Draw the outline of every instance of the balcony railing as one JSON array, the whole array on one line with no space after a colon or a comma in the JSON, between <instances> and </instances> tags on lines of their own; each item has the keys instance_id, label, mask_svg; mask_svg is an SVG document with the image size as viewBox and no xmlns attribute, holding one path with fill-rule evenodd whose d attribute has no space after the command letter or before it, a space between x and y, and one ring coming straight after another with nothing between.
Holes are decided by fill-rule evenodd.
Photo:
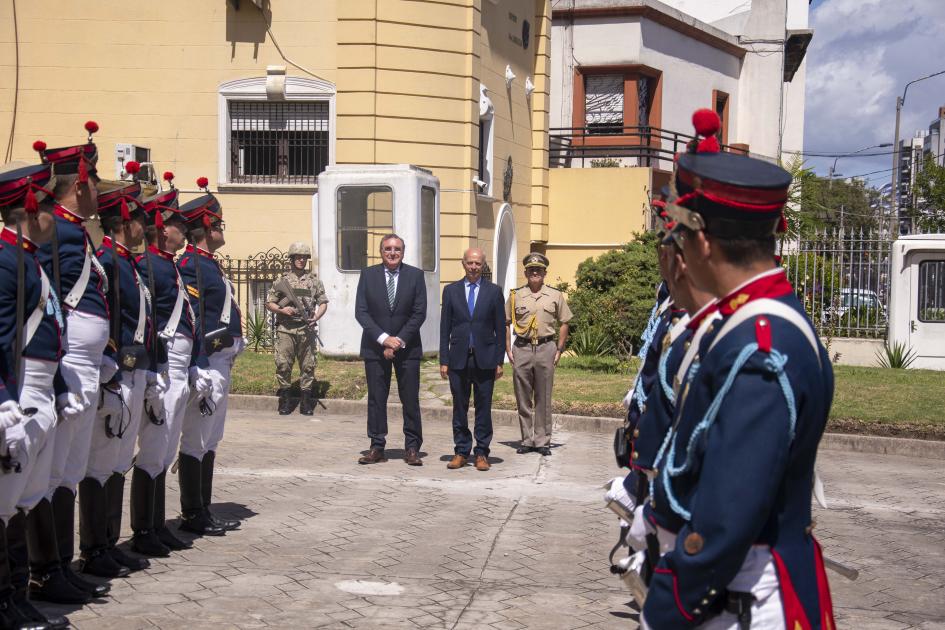
<instances>
[{"instance_id":1,"label":"balcony railing","mask_svg":"<svg viewBox=\"0 0 945 630\"><path fill-rule=\"evenodd\" d=\"M596 127L550 128L549 166L553 168L590 167L595 160L618 160L623 166L645 166L668 171L672 169L673 158L677 153L685 151L687 143L694 140L694 136L674 131L648 126L629 127ZM722 145L723 151L747 153L746 147Z\"/></svg>"}]
</instances>

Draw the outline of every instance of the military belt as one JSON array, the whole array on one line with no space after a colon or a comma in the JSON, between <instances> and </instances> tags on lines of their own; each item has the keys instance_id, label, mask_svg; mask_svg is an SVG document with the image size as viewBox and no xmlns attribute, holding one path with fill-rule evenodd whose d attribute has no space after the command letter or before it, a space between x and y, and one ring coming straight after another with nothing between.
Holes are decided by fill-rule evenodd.
<instances>
[{"instance_id":1,"label":"military belt","mask_svg":"<svg viewBox=\"0 0 945 630\"><path fill-rule=\"evenodd\" d=\"M728 591L725 599L724 610L736 616L738 624L740 630L747 630L751 627L752 611L752 605L755 599L754 594L744 592Z\"/></svg>"},{"instance_id":2,"label":"military belt","mask_svg":"<svg viewBox=\"0 0 945 630\"><path fill-rule=\"evenodd\" d=\"M540 337L533 343L531 339L527 337L516 337L514 344L515 345L520 347L524 347L530 345L540 345L554 340L554 335L548 335L550 336Z\"/></svg>"}]
</instances>

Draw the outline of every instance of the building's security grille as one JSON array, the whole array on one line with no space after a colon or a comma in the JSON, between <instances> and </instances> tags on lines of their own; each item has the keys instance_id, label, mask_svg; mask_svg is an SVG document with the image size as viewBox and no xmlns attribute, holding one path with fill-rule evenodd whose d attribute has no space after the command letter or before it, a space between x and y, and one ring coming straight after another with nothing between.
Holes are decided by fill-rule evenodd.
<instances>
[{"instance_id":1,"label":"building's security grille","mask_svg":"<svg viewBox=\"0 0 945 630\"><path fill-rule=\"evenodd\" d=\"M278 184L315 184L317 175L328 165L329 147L329 104L325 102L283 102L229 101L230 130L230 181L237 183Z\"/></svg>"},{"instance_id":2,"label":"building's security grille","mask_svg":"<svg viewBox=\"0 0 945 630\"><path fill-rule=\"evenodd\" d=\"M616 74L601 74L585 76L585 125L590 133L621 133L624 123L623 117L624 109L624 76Z\"/></svg>"}]
</instances>

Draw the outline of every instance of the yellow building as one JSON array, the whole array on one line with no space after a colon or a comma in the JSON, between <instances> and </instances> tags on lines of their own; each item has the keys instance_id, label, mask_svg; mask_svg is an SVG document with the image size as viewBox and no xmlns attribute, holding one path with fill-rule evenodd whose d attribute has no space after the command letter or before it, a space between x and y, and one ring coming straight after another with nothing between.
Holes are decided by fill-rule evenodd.
<instances>
[{"instance_id":1,"label":"yellow building","mask_svg":"<svg viewBox=\"0 0 945 630\"><path fill-rule=\"evenodd\" d=\"M519 258L549 240L548 122L551 9L549 0L165 0L159 4L121 1L23 0L0 3L0 127L6 159L36 160L30 145L39 138L52 147L81 142L85 120L98 121L99 171L106 178L120 177L125 160L151 162L156 179L170 169L184 201L196 195L195 178L206 174L225 207L229 256L242 258L275 247L284 251L292 240L310 240L316 175L330 164L410 163L430 169L441 182L441 265L443 282L459 277L461 251L476 244L484 249L497 281L506 286L520 279Z\"/></svg>"}]
</instances>

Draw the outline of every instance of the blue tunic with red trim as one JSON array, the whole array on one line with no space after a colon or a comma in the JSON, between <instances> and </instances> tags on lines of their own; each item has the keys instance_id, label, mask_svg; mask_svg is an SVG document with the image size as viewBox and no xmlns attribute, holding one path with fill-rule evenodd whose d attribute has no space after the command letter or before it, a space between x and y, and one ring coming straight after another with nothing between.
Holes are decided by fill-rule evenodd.
<instances>
[{"instance_id":1,"label":"blue tunic with red trim","mask_svg":"<svg viewBox=\"0 0 945 630\"><path fill-rule=\"evenodd\" d=\"M62 207L57 205L55 222L58 245L61 293L58 297L61 301L68 295L80 277L85 263L86 251L94 253L95 249L84 225L84 219ZM109 314L103 290L105 285L93 264L90 271L90 276L84 292L75 310L107 319ZM51 241L41 245L37 255L48 277L53 281L53 251Z\"/></svg>"},{"instance_id":2,"label":"blue tunic with red trim","mask_svg":"<svg viewBox=\"0 0 945 630\"><path fill-rule=\"evenodd\" d=\"M10 400L18 400L19 387L16 382L14 349L16 330L17 256L16 233L4 227L0 233L0 403ZM62 330L61 314L50 287L43 316L31 340L24 348L23 355L28 358L57 363L61 359L63 351L61 342ZM24 239L24 296L25 300L23 316L24 328L29 317L35 310L41 299L41 267L35 255L37 246L29 241ZM57 376L55 390L57 394L65 391L62 379Z\"/></svg>"},{"instance_id":3,"label":"blue tunic with red trim","mask_svg":"<svg viewBox=\"0 0 945 630\"><path fill-rule=\"evenodd\" d=\"M113 334L114 324L110 328L110 341L105 350L105 355L117 362L118 351L122 347L135 344L134 335L139 323L140 303L140 293L131 251L106 236L96 253L108 279L108 293L106 297L110 304L114 304L115 278L114 267L117 259L118 268L119 298L120 312L111 314L113 323L115 317L119 317L120 325L118 338ZM144 339L141 343L148 346L150 337L149 320L144 326ZM150 320L150 308L145 304L145 316Z\"/></svg>"},{"instance_id":4,"label":"blue tunic with red trim","mask_svg":"<svg viewBox=\"0 0 945 630\"><path fill-rule=\"evenodd\" d=\"M221 323L222 311L228 289L222 270L212 254L201 249L197 249L192 245L188 245L178 264L178 269L187 290L195 316L200 319L199 298L203 298L205 322L194 322L201 336L225 326ZM235 338L242 337L240 310L237 305L237 300L232 298L230 310L230 321L226 326L228 333ZM204 295L200 295L196 274L195 261L199 262ZM205 350L201 343L201 354Z\"/></svg>"},{"instance_id":5,"label":"blue tunic with red trim","mask_svg":"<svg viewBox=\"0 0 945 630\"><path fill-rule=\"evenodd\" d=\"M782 270L761 275L719 302L723 319L700 345L701 365L681 390L670 447L656 465L659 472L645 517L678 534L674 549L664 556L654 572L644 610L646 621L655 629L697 626L720 609L726 588L739 571L752 544L770 545L778 575L787 628L816 629L834 627L828 586L818 546L811 533L811 493L817 449L826 424L833 395L833 376L829 357L818 341L816 352L801 329L776 315L754 316L736 326L709 349L728 317L755 299L768 298L781 302L809 322Z\"/></svg>"}]
</instances>

